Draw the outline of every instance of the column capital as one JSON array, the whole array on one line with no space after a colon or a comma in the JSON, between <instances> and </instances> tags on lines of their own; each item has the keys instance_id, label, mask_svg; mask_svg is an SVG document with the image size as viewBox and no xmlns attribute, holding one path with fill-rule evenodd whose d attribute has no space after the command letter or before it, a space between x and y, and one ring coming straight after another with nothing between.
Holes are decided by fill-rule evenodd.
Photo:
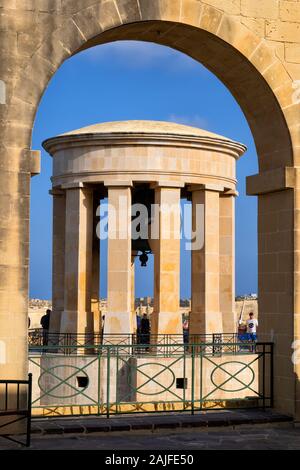
<instances>
[{"instance_id":1,"label":"column capital","mask_svg":"<svg viewBox=\"0 0 300 470\"><path fill-rule=\"evenodd\" d=\"M158 182L151 183L150 186L151 189L162 188L183 188L185 187L185 183L180 181L156 181Z\"/></svg>"},{"instance_id":2,"label":"column capital","mask_svg":"<svg viewBox=\"0 0 300 470\"><path fill-rule=\"evenodd\" d=\"M110 188L114 188L131 187L133 186L133 182L130 180L111 180L113 181L104 182L104 186Z\"/></svg>"},{"instance_id":3,"label":"column capital","mask_svg":"<svg viewBox=\"0 0 300 470\"><path fill-rule=\"evenodd\" d=\"M223 193L225 189L224 186L213 184L198 184L192 185L194 184L187 186L188 191L192 192L195 191L211 191Z\"/></svg>"}]
</instances>

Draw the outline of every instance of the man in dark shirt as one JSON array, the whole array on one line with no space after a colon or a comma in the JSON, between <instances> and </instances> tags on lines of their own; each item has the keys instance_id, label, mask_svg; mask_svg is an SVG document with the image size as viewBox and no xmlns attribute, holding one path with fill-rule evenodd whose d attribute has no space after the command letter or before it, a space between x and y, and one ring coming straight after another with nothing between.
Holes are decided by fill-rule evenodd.
<instances>
[{"instance_id":1,"label":"man in dark shirt","mask_svg":"<svg viewBox=\"0 0 300 470\"><path fill-rule=\"evenodd\" d=\"M147 314L144 314L142 319L141 322L141 343L144 344L149 344L150 342L150 323L148 317L147 319Z\"/></svg>"},{"instance_id":2,"label":"man in dark shirt","mask_svg":"<svg viewBox=\"0 0 300 470\"><path fill-rule=\"evenodd\" d=\"M50 323L50 319L51 311L52 310L48 309L46 310L46 314L42 316L40 323L43 329L43 346L46 346L48 343L48 335Z\"/></svg>"}]
</instances>

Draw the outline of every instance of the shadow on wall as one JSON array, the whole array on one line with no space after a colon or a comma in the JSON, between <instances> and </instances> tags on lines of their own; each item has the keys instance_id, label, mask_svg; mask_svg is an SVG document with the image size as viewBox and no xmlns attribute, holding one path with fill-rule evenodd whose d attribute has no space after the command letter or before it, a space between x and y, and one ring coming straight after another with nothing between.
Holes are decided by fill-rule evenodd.
<instances>
[{"instance_id":1,"label":"shadow on wall","mask_svg":"<svg viewBox=\"0 0 300 470\"><path fill-rule=\"evenodd\" d=\"M120 359L123 363L119 369L118 367L117 375L116 398L116 402L127 402L131 403L136 401L136 397L137 393L136 391L137 383L137 375L136 370L137 366L137 362L136 358L132 357L127 360Z\"/></svg>"}]
</instances>

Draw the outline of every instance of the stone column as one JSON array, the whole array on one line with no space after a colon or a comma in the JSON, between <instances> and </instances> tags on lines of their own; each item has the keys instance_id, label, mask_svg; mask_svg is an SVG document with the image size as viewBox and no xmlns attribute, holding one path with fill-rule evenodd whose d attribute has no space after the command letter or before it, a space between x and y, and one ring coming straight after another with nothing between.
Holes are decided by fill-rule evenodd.
<instances>
[{"instance_id":1,"label":"stone column","mask_svg":"<svg viewBox=\"0 0 300 470\"><path fill-rule=\"evenodd\" d=\"M160 207L161 211L155 215L155 222L158 230L157 235L160 237L151 241L154 247L154 274L155 278L154 287L154 310L152 314L151 334L183 334L182 317L180 311L180 203L180 199L181 191L180 187L172 187L164 186L155 187L155 201L156 207Z\"/></svg>"},{"instance_id":2,"label":"stone column","mask_svg":"<svg viewBox=\"0 0 300 470\"><path fill-rule=\"evenodd\" d=\"M196 220L197 208L197 204L202 204L204 207L204 220L202 221L204 233L204 240L203 246L196 249L192 249L191 256L192 260L192 300L190 322L190 335L201 334L221 333L223 329L222 322L222 317L220 312L219 289L219 229L219 192L207 186L203 188L195 188L192 193L192 228L194 233L196 230L196 224L200 222Z\"/></svg>"},{"instance_id":3,"label":"stone column","mask_svg":"<svg viewBox=\"0 0 300 470\"><path fill-rule=\"evenodd\" d=\"M52 266L52 311L50 319L50 333L60 333L61 316L64 309L64 298L65 266L65 233L66 211L66 198L65 191L58 189L54 189L49 192L53 197L53 243Z\"/></svg>"},{"instance_id":4,"label":"stone column","mask_svg":"<svg viewBox=\"0 0 300 470\"><path fill-rule=\"evenodd\" d=\"M133 333L133 326L131 309L132 305L131 276L132 276L131 263L131 183L118 182L110 183L108 190L108 202L109 206L108 213L108 272L107 313L105 319L104 334L124 334Z\"/></svg>"},{"instance_id":5,"label":"stone column","mask_svg":"<svg viewBox=\"0 0 300 470\"><path fill-rule=\"evenodd\" d=\"M61 321L61 333L92 333L93 327L91 308L92 248L93 201L93 194L92 190L85 188L81 183L76 187L68 187L66 193L66 229L65 252L65 283L64 310Z\"/></svg>"},{"instance_id":6,"label":"stone column","mask_svg":"<svg viewBox=\"0 0 300 470\"><path fill-rule=\"evenodd\" d=\"M93 319L93 332L98 335L101 331L101 314L99 302L100 298L99 292L100 288L100 240L97 234L97 226L99 219L97 215L97 210L100 203L100 197L95 191L93 198L93 220L92 243L92 281L91 304L91 308Z\"/></svg>"},{"instance_id":7,"label":"stone column","mask_svg":"<svg viewBox=\"0 0 300 470\"><path fill-rule=\"evenodd\" d=\"M224 333L233 333L237 331L237 327L235 311L235 194L222 193L219 201L220 205L220 280L220 311L222 315L223 323L223 329Z\"/></svg>"},{"instance_id":8,"label":"stone column","mask_svg":"<svg viewBox=\"0 0 300 470\"><path fill-rule=\"evenodd\" d=\"M0 211L0 338L0 376L4 379L26 379L28 372L28 298L29 242L30 186L30 171L31 151L18 149L14 139L11 146L7 145L3 133L1 138ZM10 404L14 404L12 392L10 398Z\"/></svg>"},{"instance_id":9,"label":"stone column","mask_svg":"<svg viewBox=\"0 0 300 470\"><path fill-rule=\"evenodd\" d=\"M293 343L300 340L300 194L300 170L292 168L278 168L278 170L265 171L247 178L247 195L258 196L258 308L259 316L258 341L263 342L274 342L273 376L274 398L274 406L276 410L294 416L295 421L300 421L300 382L299 343ZM270 369L266 367L266 383L268 383Z\"/></svg>"}]
</instances>

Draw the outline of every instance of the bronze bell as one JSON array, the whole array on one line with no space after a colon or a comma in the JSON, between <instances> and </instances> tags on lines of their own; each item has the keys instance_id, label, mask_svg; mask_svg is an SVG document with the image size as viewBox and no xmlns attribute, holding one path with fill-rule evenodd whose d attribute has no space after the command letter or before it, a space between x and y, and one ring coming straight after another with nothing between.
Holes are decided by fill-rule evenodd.
<instances>
[{"instance_id":1,"label":"bronze bell","mask_svg":"<svg viewBox=\"0 0 300 470\"><path fill-rule=\"evenodd\" d=\"M149 259L145 251L144 250L140 256L139 255L139 259L141 263L142 268L147 266L148 259Z\"/></svg>"},{"instance_id":2,"label":"bronze bell","mask_svg":"<svg viewBox=\"0 0 300 470\"><path fill-rule=\"evenodd\" d=\"M139 203L143 204L147 207L148 213L148 220L147 222L150 230L151 216L151 205L154 201L154 196L153 192L148 187L144 185L140 185L140 186L134 189L133 196L133 203ZM136 239L132 239L132 252L141 252L139 258L142 267L146 267L149 258L146 256L152 252L149 244L148 239L140 238Z\"/></svg>"}]
</instances>

